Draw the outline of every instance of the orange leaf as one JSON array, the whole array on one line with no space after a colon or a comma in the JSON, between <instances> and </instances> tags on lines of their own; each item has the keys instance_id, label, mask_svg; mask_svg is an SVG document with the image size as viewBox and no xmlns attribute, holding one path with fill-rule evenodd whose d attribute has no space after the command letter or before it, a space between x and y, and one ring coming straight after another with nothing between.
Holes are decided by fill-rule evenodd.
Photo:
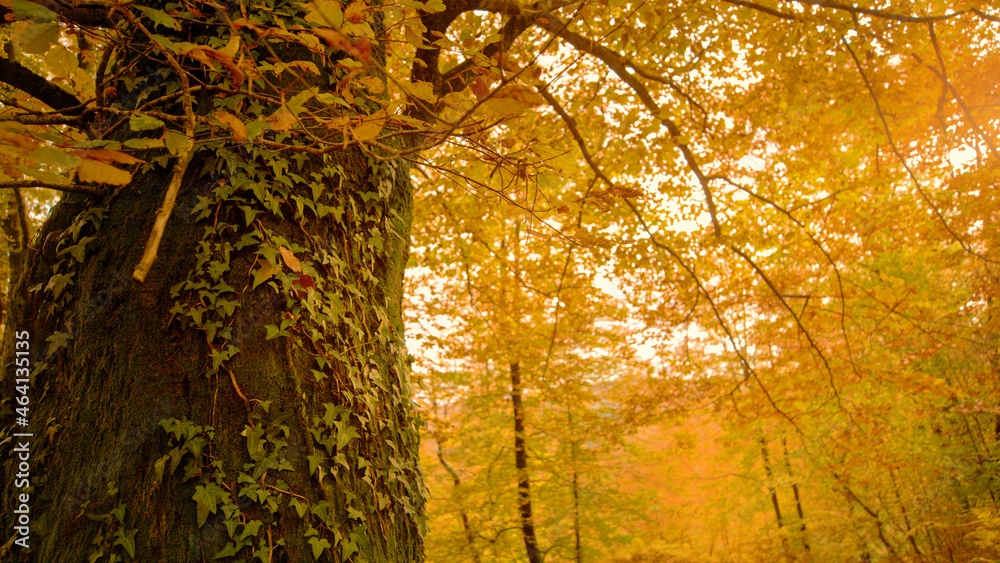
<instances>
[{"instance_id":1,"label":"orange leaf","mask_svg":"<svg viewBox=\"0 0 1000 563\"><path fill-rule=\"evenodd\" d=\"M365 18L366 14L368 10L368 6L363 2L359 1L355 1L346 7L344 14L344 20L357 24L362 22Z\"/></svg>"},{"instance_id":2,"label":"orange leaf","mask_svg":"<svg viewBox=\"0 0 1000 563\"><path fill-rule=\"evenodd\" d=\"M284 109L280 109L266 119L270 124L270 129L280 131L286 131L291 129L297 121L294 115Z\"/></svg>"},{"instance_id":3,"label":"orange leaf","mask_svg":"<svg viewBox=\"0 0 1000 563\"><path fill-rule=\"evenodd\" d=\"M215 115L215 119L229 127L233 133L233 141L241 142L247 139L247 130L245 125L242 120L227 112L223 111L218 111Z\"/></svg>"}]
</instances>

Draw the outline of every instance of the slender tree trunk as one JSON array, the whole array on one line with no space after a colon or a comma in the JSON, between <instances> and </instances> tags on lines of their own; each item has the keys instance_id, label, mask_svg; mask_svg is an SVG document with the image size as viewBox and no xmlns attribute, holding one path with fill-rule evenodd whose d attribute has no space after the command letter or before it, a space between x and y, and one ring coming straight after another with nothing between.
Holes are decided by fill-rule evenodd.
<instances>
[{"instance_id":1,"label":"slender tree trunk","mask_svg":"<svg viewBox=\"0 0 1000 563\"><path fill-rule=\"evenodd\" d=\"M573 518L574 544L575 559L576 563L583 563L582 544L581 538L580 505L579 477L578 464L578 443L575 439L571 439L570 446L571 450L572 476ZM575 436L575 427L571 411L567 412L568 426L570 432L570 436Z\"/></svg>"},{"instance_id":2,"label":"slender tree trunk","mask_svg":"<svg viewBox=\"0 0 1000 563\"><path fill-rule=\"evenodd\" d=\"M524 423L524 411L522 403L522 386L519 362L514 362L510 364L511 384L511 395L514 418L515 442L515 460L518 482L518 500L521 518L521 526L528 559L530 563L541 563L543 559L537 543L533 521L530 488L530 481L527 469L527 456Z\"/></svg>"},{"instance_id":3,"label":"slender tree trunk","mask_svg":"<svg viewBox=\"0 0 1000 563\"><path fill-rule=\"evenodd\" d=\"M9 543L0 549L0 560L69 563L108 559L179 563L262 559L269 562L362 561L391 563L422 561L423 493L416 460L418 441L407 383L408 361L402 338L401 289L408 248L412 196L405 164L373 158L358 150L339 150L320 156L269 149L208 130L204 127L151 270L142 285L132 280L176 161L162 149L143 156L166 166L140 166L130 184L99 197L71 195L58 204L32 245L8 320L2 374L4 389L13 389L14 349L31 352L28 425L0 427L0 529L11 535L20 505L30 512L29 548ZM173 67L142 43L120 50L106 75L117 77L115 105L127 111L177 85ZM184 41L226 44L235 26L185 24ZM301 13L304 4L278 2L245 4L244 17L271 22L277 13ZM203 93L194 100L195 114L208 117L225 96ZM30 488L19 485L16 449L30 451ZM281 103L264 99L256 109L263 118L278 111ZM230 77L229 73L201 75L209 86ZM340 72L319 55L312 58L323 71ZM287 98L309 84L287 84ZM130 137L127 118L119 140ZM16 432L31 435L2 442ZM244 31L242 42L259 40ZM288 60L312 56L301 51Z\"/></svg>"},{"instance_id":4,"label":"slender tree trunk","mask_svg":"<svg viewBox=\"0 0 1000 563\"><path fill-rule=\"evenodd\" d=\"M787 539L783 532L783 520L773 474L766 438L762 435L758 438L765 472L767 488L775 515L783 553L787 559L794 560L789 548Z\"/></svg>"},{"instance_id":5,"label":"slender tree trunk","mask_svg":"<svg viewBox=\"0 0 1000 563\"><path fill-rule=\"evenodd\" d=\"M791 485L792 490L800 525L799 529L804 549L807 554L811 553L808 539L803 507L797 482L794 478L792 467L790 461L787 443L787 439L783 437L781 441L782 443L784 462L789 476L792 480Z\"/></svg>"},{"instance_id":6,"label":"slender tree trunk","mask_svg":"<svg viewBox=\"0 0 1000 563\"><path fill-rule=\"evenodd\" d=\"M435 432L434 437L437 447L437 457L441 465L451 477L453 486L453 494L459 515L468 550L474 563L480 563L481 559L478 551L475 545L475 535L471 527L468 516L461 501L461 480L458 474L454 469L447 461L444 454L442 440Z\"/></svg>"}]
</instances>

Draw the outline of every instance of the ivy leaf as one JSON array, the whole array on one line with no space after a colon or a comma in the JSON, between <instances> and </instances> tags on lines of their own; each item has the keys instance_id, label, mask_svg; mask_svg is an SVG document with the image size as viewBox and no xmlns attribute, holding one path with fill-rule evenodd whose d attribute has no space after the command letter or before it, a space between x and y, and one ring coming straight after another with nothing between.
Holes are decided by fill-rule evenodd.
<instances>
[{"instance_id":1,"label":"ivy leaf","mask_svg":"<svg viewBox=\"0 0 1000 563\"><path fill-rule=\"evenodd\" d=\"M135 555L135 542L134 538L139 529L135 528L126 532L119 530L116 534L117 538L113 545L121 545L129 556L134 559Z\"/></svg>"},{"instance_id":2,"label":"ivy leaf","mask_svg":"<svg viewBox=\"0 0 1000 563\"><path fill-rule=\"evenodd\" d=\"M176 31L180 31L181 27L179 22L171 16L164 12L147 6L133 5L134 8L142 12L154 22L155 24L170 28Z\"/></svg>"},{"instance_id":3,"label":"ivy leaf","mask_svg":"<svg viewBox=\"0 0 1000 563\"><path fill-rule=\"evenodd\" d=\"M319 558L325 550L330 548L331 546L330 542L326 538L313 537L308 540L312 548L312 553L314 557L314 560L318 560Z\"/></svg>"}]
</instances>

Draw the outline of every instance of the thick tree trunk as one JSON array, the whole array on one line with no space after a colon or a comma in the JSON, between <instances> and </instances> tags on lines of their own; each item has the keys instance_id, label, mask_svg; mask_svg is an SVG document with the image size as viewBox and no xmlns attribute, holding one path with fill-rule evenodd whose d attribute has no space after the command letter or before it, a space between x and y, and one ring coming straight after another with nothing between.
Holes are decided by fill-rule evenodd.
<instances>
[{"instance_id":1,"label":"thick tree trunk","mask_svg":"<svg viewBox=\"0 0 1000 563\"><path fill-rule=\"evenodd\" d=\"M408 367L400 311L402 276L407 257L412 201L407 168L350 150L303 158L250 143L203 144L191 162L152 269L142 285L131 280L170 176L170 167L147 167L129 185L100 198L68 197L56 207L31 249L8 323L3 371L5 413L0 450L2 561L62 562L126 560L177 562L222 560L309 561L409 562L422 560L422 486L416 462L417 438L407 385ZM120 61L128 80L117 88L126 109L170 72L146 59L128 76L130 60ZM27 350L32 365L25 427L5 415L14 407L15 350ZM22 503L28 511L30 549L24 549L14 529ZM17 479L19 451L30 459L29 487ZM215 95L196 99L198 114L210 114Z\"/></svg>"}]
</instances>

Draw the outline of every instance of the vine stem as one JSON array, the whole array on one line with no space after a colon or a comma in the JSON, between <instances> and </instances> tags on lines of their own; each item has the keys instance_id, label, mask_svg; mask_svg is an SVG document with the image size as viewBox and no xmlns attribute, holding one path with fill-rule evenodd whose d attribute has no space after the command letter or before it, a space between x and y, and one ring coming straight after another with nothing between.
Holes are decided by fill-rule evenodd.
<instances>
[{"instance_id":1,"label":"vine stem","mask_svg":"<svg viewBox=\"0 0 1000 563\"><path fill-rule=\"evenodd\" d=\"M185 133L186 141L177 156L178 160L174 166L171 179L166 192L162 206L158 211L140 261L133 273L133 279L140 283L144 282L157 256L158 249L168 220L175 205L178 193L192 155L196 119L193 110L193 105L188 76L172 53L164 49L159 50L179 75L182 82L183 96L183 104L186 116ZM126 16L152 43L156 43L151 33L129 11L123 11Z\"/></svg>"}]
</instances>

